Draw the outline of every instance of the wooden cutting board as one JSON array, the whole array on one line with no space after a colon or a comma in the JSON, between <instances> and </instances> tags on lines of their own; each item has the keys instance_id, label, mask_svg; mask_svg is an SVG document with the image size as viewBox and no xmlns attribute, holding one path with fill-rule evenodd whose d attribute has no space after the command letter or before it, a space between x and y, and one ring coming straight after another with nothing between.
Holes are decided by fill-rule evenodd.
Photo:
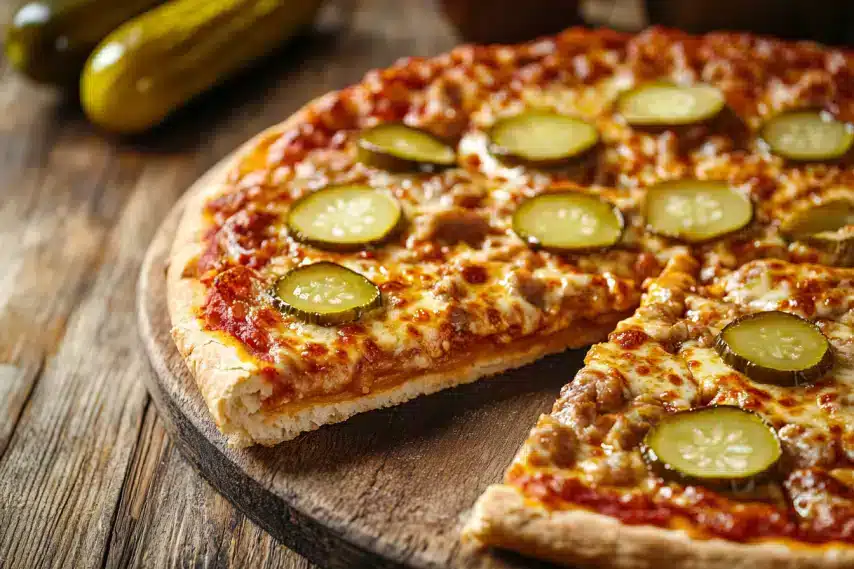
<instances>
[{"instance_id":1,"label":"wooden cutting board","mask_svg":"<svg viewBox=\"0 0 854 569\"><path fill-rule=\"evenodd\" d=\"M172 341L165 295L165 265L181 209L180 202L161 226L145 257L138 286L138 316L141 335L155 373L145 374L152 397L177 446L206 479L241 510L280 541L327 569L404 567L411 568L473 568L484 569L539 568L551 566L509 554L479 551L459 543L459 530L475 500L488 484L498 481L539 414L549 409L561 388L581 365L584 350L570 351L499 376L419 399L393 408L361 414L341 424L328 426L272 448L235 449L228 446L214 425L194 383ZM189 193L218 171L213 168Z\"/></svg>"}]
</instances>

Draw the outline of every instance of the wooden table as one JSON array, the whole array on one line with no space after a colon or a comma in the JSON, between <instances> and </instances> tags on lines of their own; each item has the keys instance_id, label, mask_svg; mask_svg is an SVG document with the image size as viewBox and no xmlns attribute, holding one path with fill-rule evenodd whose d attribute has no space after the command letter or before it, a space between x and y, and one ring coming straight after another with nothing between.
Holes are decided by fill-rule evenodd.
<instances>
[{"instance_id":1,"label":"wooden table","mask_svg":"<svg viewBox=\"0 0 854 569\"><path fill-rule=\"evenodd\" d=\"M18 78L3 61L0 78L0 568L69 567L260 567L304 569L314 566L276 542L242 515L195 473L170 442L143 385L143 375L151 373L138 339L134 310L136 280L145 247L173 203L198 176L252 134L288 116L304 102L324 92L356 81L370 68L387 65L400 56L436 54L458 42L428 0L343 0L329 4L317 33L243 74L240 80L213 91L151 134L132 140L113 139L89 125L74 102ZM7 21L13 2L0 3L0 19Z\"/></svg>"}]
</instances>

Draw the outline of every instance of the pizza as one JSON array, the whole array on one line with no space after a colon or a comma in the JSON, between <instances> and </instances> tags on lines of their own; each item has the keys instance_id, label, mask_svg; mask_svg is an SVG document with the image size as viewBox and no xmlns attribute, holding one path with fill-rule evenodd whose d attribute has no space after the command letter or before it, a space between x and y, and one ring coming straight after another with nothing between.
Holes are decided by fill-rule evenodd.
<instances>
[{"instance_id":1,"label":"pizza","mask_svg":"<svg viewBox=\"0 0 854 569\"><path fill-rule=\"evenodd\" d=\"M233 445L275 444L326 424L523 365L550 353L596 344L549 414L541 416L501 483L489 488L475 506L464 533L466 539L562 563L614 567L655 567L666 561L677 567L854 567L854 359L850 312L854 295L854 53L727 32L696 37L656 27L638 35L574 28L559 35L516 46L463 46L434 58L410 58L366 75L360 83L315 99L287 120L252 139L199 191L188 197L170 257L167 281L173 336L219 429Z\"/></svg>"},{"instance_id":2,"label":"pizza","mask_svg":"<svg viewBox=\"0 0 854 569\"><path fill-rule=\"evenodd\" d=\"M699 283L697 261L676 257L649 285L637 312L617 326L607 341L592 347L574 381L564 388L551 413L541 417L509 469L504 483L489 487L477 503L466 533L484 542L566 564L614 567L747 567L838 568L854 566L854 343L851 330L854 301L854 270L762 259L750 262L710 285ZM805 370L779 364L796 352L811 365Z\"/></svg>"}]
</instances>

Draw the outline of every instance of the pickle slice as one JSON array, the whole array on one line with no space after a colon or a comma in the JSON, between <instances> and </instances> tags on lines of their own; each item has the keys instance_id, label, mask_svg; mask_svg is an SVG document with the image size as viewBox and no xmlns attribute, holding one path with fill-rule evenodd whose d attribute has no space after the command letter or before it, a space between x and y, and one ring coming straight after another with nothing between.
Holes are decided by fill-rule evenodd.
<instances>
[{"instance_id":1,"label":"pickle slice","mask_svg":"<svg viewBox=\"0 0 854 569\"><path fill-rule=\"evenodd\" d=\"M705 122L714 118L723 110L726 102L724 95L718 88L705 84L683 86L661 82L655 82L642 85L621 95L617 103L617 110L629 125L644 127L680 126Z\"/></svg>"},{"instance_id":2,"label":"pickle slice","mask_svg":"<svg viewBox=\"0 0 854 569\"><path fill-rule=\"evenodd\" d=\"M362 131L358 139L359 157L361 161L378 168L396 172L431 169L451 166L457 161L454 149L426 131L399 123L386 123Z\"/></svg>"},{"instance_id":3,"label":"pickle slice","mask_svg":"<svg viewBox=\"0 0 854 569\"><path fill-rule=\"evenodd\" d=\"M623 217L619 210L611 204L595 196L579 192L567 191L538 195L523 202L514 213L512 222L514 232L531 246L562 252L582 251L610 247L620 240L624 226Z\"/></svg>"},{"instance_id":4,"label":"pickle slice","mask_svg":"<svg viewBox=\"0 0 854 569\"><path fill-rule=\"evenodd\" d=\"M805 237L803 241L814 248L824 252L829 255L828 263L838 266L846 267L850 267L854 266L854 226L849 225L834 231L829 231L821 232Z\"/></svg>"},{"instance_id":5,"label":"pickle slice","mask_svg":"<svg viewBox=\"0 0 854 569\"><path fill-rule=\"evenodd\" d=\"M827 338L813 323L798 316L780 311L765 311L737 318L726 326L716 338L715 349L724 361L731 367L757 382L788 386L794 386L816 381L833 367L833 351Z\"/></svg>"},{"instance_id":6,"label":"pickle slice","mask_svg":"<svg viewBox=\"0 0 854 569\"><path fill-rule=\"evenodd\" d=\"M798 211L782 224L781 229L788 236L793 239L802 239L818 233L836 231L848 225L854 225L854 202L842 199L836 199Z\"/></svg>"},{"instance_id":7,"label":"pickle slice","mask_svg":"<svg viewBox=\"0 0 854 569\"><path fill-rule=\"evenodd\" d=\"M833 199L822 204L813 206L799 211L793 215L781 225L781 231L789 238L806 244L829 255L825 262L840 266L854 266L854 202L844 199Z\"/></svg>"},{"instance_id":8,"label":"pickle slice","mask_svg":"<svg viewBox=\"0 0 854 569\"><path fill-rule=\"evenodd\" d=\"M566 165L583 156L599 143L599 135L596 127L581 119L548 111L531 111L499 120L489 129L490 150L492 154L505 162L543 168L548 168Z\"/></svg>"},{"instance_id":9,"label":"pickle slice","mask_svg":"<svg viewBox=\"0 0 854 569\"><path fill-rule=\"evenodd\" d=\"M294 202L287 219L289 234L296 240L324 249L333 250L355 250L379 244L390 238L400 226L403 217L400 205L392 196L382 190L360 185L327 186Z\"/></svg>"},{"instance_id":10,"label":"pickle slice","mask_svg":"<svg viewBox=\"0 0 854 569\"><path fill-rule=\"evenodd\" d=\"M761 129L760 137L773 153L785 158L796 161L824 161L838 159L847 153L854 141L854 131L849 124L834 119L830 114L818 111L796 111L782 114L768 120Z\"/></svg>"},{"instance_id":11,"label":"pickle slice","mask_svg":"<svg viewBox=\"0 0 854 569\"><path fill-rule=\"evenodd\" d=\"M666 416L647 433L642 446L643 455L647 462L659 475L685 483L695 483L735 491L745 490L765 478L773 472L782 454L781 444L774 430L757 414L732 406L716 406L673 413Z\"/></svg>"},{"instance_id":12,"label":"pickle slice","mask_svg":"<svg viewBox=\"0 0 854 569\"><path fill-rule=\"evenodd\" d=\"M661 183L648 189L645 206L645 216L648 229L655 233L693 243L697 243L717 238L743 228L752 220L753 208L750 199L723 181L680 180Z\"/></svg>"},{"instance_id":13,"label":"pickle slice","mask_svg":"<svg viewBox=\"0 0 854 569\"><path fill-rule=\"evenodd\" d=\"M380 290L369 280L360 274L335 263L323 261L293 269L277 280L271 291L275 305L283 314L291 315L307 323L326 325L343 324L357 320L365 313L380 307L382 303Z\"/></svg>"}]
</instances>

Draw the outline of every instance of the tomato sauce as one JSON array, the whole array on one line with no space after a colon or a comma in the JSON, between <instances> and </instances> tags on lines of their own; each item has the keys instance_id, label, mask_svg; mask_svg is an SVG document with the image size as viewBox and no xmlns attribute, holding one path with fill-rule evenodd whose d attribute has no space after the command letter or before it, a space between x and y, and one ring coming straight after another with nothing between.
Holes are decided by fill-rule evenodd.
<instances>
[{"instance_id":1,"label":"tomato sauce","mask_svg":"<svg viewBox=\"0 0 854 569\"><path fill-rule=\"evenodd\" d=\"M687 520L694 527L714 537L741 542L772 538L788 538L811 543L824 543L836 541L854 543L854 512L841 507L836 511L814 519L799 519L790 509L763 502L738 502L704 488L689 486L677 489L661 484L653 493L645 493L638 489L626 490L608 487L589 485L574 477L542 472L529 473L520 468L513 468L508 475L508 483L517 486L527 495L554 509L564 509L570 504L612 517L627 525L650 525L667 528L672 527L676 519ZM792 475L786 486L811 486L822 492L844 494L852 491L841 489L842 485L824 472L810 470Z\"/></svg>"}]
</instances>

